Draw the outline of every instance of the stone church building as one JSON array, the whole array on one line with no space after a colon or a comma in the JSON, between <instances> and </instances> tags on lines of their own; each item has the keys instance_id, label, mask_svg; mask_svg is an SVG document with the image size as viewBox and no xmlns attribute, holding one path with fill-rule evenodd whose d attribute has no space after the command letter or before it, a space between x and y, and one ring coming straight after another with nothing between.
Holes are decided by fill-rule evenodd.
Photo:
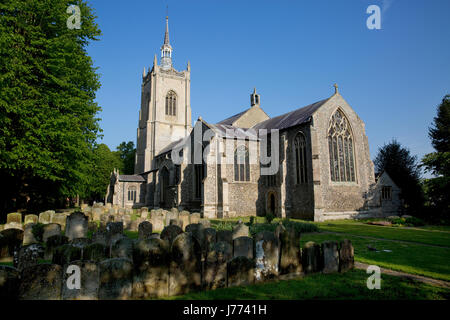
<instances>
[{"instance_id":1,"label":"stone church building","mask_svg":"<svg viewBox=\"0 0 450 320\"><path fill-rule=\"evenodd\" d=\"M273 118L269 117L261 106L261 97L254 89L250 96L250 106L242 112L215 123L210 123L200 117L192 128L190 98L190 63L184 71L174 70L172 63L173 49L169 42L168 17L159 65L155 54L152 68L147 73L144 67L142 79L141 104L137 133L137 146L134 175L122 175L114 170L104 202L126 207L175 208L201 212L204 217L209 218L274 214L278 216L322 221L332 219L392 215L397 213L401 204L399 189L385 172L376 180L364 123L339 92L337 85L330 97Z\"/></svg>"}]
</instances>

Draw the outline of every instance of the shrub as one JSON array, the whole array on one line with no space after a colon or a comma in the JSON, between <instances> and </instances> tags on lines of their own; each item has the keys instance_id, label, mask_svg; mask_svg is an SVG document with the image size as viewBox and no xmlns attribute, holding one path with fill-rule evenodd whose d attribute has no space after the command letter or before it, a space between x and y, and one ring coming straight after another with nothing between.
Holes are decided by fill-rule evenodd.
<instances>
[{"instance_id":1,"label":"shrub","mask_svg":"<svg viewBox=\"0 0 450 320\"><path fill-rule=\"evenodd\" d=\"M409 217L404 220L406 220L405 223L408 224L412 225L413 226L421 226L425 225L424 221L418 218L414 217Z\"/></svg>"},{"instance_id":2,"label":"shrub","mask_svg":"<svg viewBox=\"0 0 450 320\"><path fill-rule=\"evenodd\" d=\"M272 212L268 212L265 217L266 223L271 224L271 223L274 219L275 217Z\"/></svg>"}]
</instances>

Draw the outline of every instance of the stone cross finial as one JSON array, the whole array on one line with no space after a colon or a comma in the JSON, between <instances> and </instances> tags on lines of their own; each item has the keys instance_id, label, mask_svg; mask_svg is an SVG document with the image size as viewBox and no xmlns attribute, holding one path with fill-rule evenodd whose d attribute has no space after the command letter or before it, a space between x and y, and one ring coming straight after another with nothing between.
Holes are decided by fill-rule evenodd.
<instances>
[{"instance_id":1,"label":"stone cross finial","mask_svg":"<svg viewBox=\"0 0 450 320\"><path fill-rule=\"evenodd\" d=\"M336 83L332 86L335 88L335 94L339 93L338 92L338 86Z\"/></svg>"}]
</instances>

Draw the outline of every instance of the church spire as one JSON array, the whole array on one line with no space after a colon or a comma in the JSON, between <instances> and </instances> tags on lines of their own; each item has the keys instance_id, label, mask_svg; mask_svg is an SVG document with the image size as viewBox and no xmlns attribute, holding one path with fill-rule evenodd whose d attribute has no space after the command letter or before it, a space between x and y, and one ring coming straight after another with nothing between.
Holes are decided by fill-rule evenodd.
<instances>
[{"instance_id":1,"label":"church spire","mask_svg":"<svg viewBox=\"0 0 450 320\"><path fill-rule=\"evenodd\" d=\"M168 70L172 68L172 52L173 50L170 44L169 37L168 16L167 14L166 19L166 27L164 39L164 42L161 48L161 68L164 70Z\"/></svg>"}]
</instances>

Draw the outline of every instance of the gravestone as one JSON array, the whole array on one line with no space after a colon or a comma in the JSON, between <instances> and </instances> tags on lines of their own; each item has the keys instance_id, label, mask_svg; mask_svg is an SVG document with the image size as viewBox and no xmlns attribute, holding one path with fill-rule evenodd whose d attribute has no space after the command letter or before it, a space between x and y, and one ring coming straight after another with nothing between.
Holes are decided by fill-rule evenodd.
<instances>
[{"instance_id":1,"label":"gravestone","mask_svg":"<svg viewBox=\"0 0 450 320\"><path fill-rule=\"evenodd\" d=\"M186 227L186 226L190 224L190 216L189 212L185 211L183 211L179 213L179 219L181 222L181 226L183 230L184 232Z\"/></svg>"},{"instance_id":2,"label":"gravestone","mask_svg":"<svg viewBox=\"0 0 450 320\"><path fill-rule=\"evenodd\" d=\"M37 243L38 241L34 235L33 232L33 226L37 225L34 223L27 223L24 228L23 241L22 245L28 245L33 243Z\"/></svg>"},{"instance_id":3,"label":"gravestone","mask_svg":"<svg viewBox=\"0 0 450 320\"><path fill-rule=\"evenodd\" d=\"M100 216L100 225L106 226L109 221L109 215L106 213L102 214Z\"/></svg>"},{"instance_id":4,"label":"gravestone","mask_svg":"<svg viewBox=\"0 0 450 320\"><path fill-rule=\"evenodd\" d=\"M24 269L21 273L21 281L19 287L19 299L26 300L61 300L62 280L62 268L60 265L52 264L38 264Z\"/></svg>"},{"instance_id":5,"label":"gravestone","mask_svg":"<svg viewBox=\"0 0 450 320\"><path fill-rule=\"evenodd\" d=\"M131 216L128 214L126 214L122 216L122 218L123 226L124 230L129 230L131 221Z\"/></svg>"},{"instance_id":6,"label":"gravestone","mask_svg":"<svg viewBox=\"0 0 450 320\"><path fill-rule=\"evenodd\" d=\"M177 219L171 219L169 223L169 225L176 225L182 229L183 224L182 221L183 220Z\"/></svg>"},{"instance_id":7,"label":"gravestone","mask_svg":"<svg viewBox=\"0 0 450 320\"><path fill-rule=\"evenodd\" d=\"M164 228L164 212L163 214L162 210L152 210L151 213L150 222L152 223L154 232L155 231L162 231Z\"/></svg>"},{"instance_id":8,"label":"gravestone","mask_svg":"<svg viewBox=\"0 0 450 320\"><path fill-rule=\"evenodd\" d=\"M250 285L254 283L255 279L254 280L255 270L255 264L254 260L248 258L243 256L239 256L234 258L228 263L227 268L227 287L240 286Z\"/></svg>"},{"instance_id":9,"label":"gravestone","mask_svg":"<svg viewBox=\"0 0 450 320\"><path fill-rule=\"evenodd\" d=\"M93 234L92 237L92 243L97 243L101 244L105 246L108 246L108 241L107 232L105 231L99 230Z\"/></svg>"},{"instance_id":10,"label":"gravestone","mask_svg":"<svg viewBox=\"0 0 450 320\"><path fill-rule=\"evenodd\" d=\"M50 223L51 221L51 217L52 213L50 211L46 211L39 214L39 223L46 224Z\"/></svg>"},{"instance_id":11,"label":"gravestone","mask_svg":"<svg viewBox=\"0 0 450 320\"><path fill-rule=\"evenodd\" d=\"M220 230L218 231L217 232L217 242L223 241L229 243L232 247L233 243L232 232L228 230Z\"/></svg>"},{"instance_id":12,"label":"gravestone","mask_svg":"<svg viewBox=\"0 0 450 320\"><path fill-rule=\"evenodd\" d=\"M135 244L133 252L133 258L135 270L133 281L133 298L138 299L157 298L164 297L169 295L169 265L171 256L170 253L170 248L167 242L159 239L148 239L144 240L140 240Z\"/></svg>"},{"instance_id":13,"label":"gravestone","mask_svg":"<svg viewBox=\"0 0 450 320\"><path fill-rule=\"evenodd\" d=\"M18 290L20 283L20 271L15 268L8 266L0 265L0 301L4 302L7 300L14 300L18 299Z\"/></svg>"},{"instance_id":14,"label":"gravestone","mask_svg":"<svg viewBox=\"0 0 450 320\"><path fill-rule=\"evenodd\" d=\"M63 275L62 298L64 300L98 300L99 283L100 279L99 277L100 273L98 263L91 261L74 261L69 265L65 265L63 269L64 270ZM74 275L74 271L71 266L77 266L80 271L80 287L78 288L71 286L69 289L68 283L71 283L71 276Z\"/></svg>"},{"instance_id":15,"label":"gravestone","mask_svg":"<svg viewBox=\"0 0 450 320\"><path fill-rule=\"evenodd\" d=\"M289 228L285 230L282 230L279 235L280 243L280 274L301 274L303 270L302 269L301 257L300 242L300 233L293 229Z\"/></svg>"},{"instance_id":16,"label":"gravestone","mask_svg":"<svg viewBox=\"0 0 450 320\"><path fill-rule=\"evenodd\" d=\"M237 257L241 256L246 257L250 259L253 259L254 255L253 250L253 239L249 237L244 236L234 239L233 244L233 257Z\"/></svg>"},{"instance_id":17,"label":"gravestone","mask_svg":"<svg viewBox=\"0 0 450 320\"><path fill-rule=\"evenodd\" d=\"M202 270L201 263L201 247L197 240L189 233L182 233L175 238L171 248L171 254L169 286L169 295L180 295L200 289L202 284L202 278L201 274Z\"/></svg>"},{"instance_id":18,"label":"gravestone","mask_svg":"<svg viewBox=\"0 0 450 320\"><path fill-rule=\"evenodd\" d=\"M101 215L103 214L103 210L100 208L94 208L92 211L92 220L95 221L100 221Z\"/></svg>"},{"instance_id":19,"label":"gravestone","mask_svg":"<svg viewBox=\"0 0 450 320\"><path fill-rule=\"evenodd\" d=\"M213 247L213 250L219 254L221 256L228 262L229 261L233 258L233 249L231 245L227 242L219 241L221 242L216 242Z\"/></svg>"},{"instance_id":20,"label":"gravestone","mask_svg":"<svg viewBox=\"0 0 450 320\"><path fill-rule=\"evenodd\" d=\"M100 300L125 300L131 298L133 282L133 265L130 260L123 258L113 258L100 262L100 278L98 296Z\"/></svg>"},{"instance_id":21,"label":"gravestone","mask_svg":"<svg viewBox=\"0 0 450 320\"><path fill-rule=\"evenodd\" d=\"M323 263L323 273L334 273L339 271L339 256L338 243L335 241L328 241L322 243Z\"/></svg>"},{"instance_id":22,"label":"gravestone","mask_svg":"<svg viewBox=\"0 0 450 320\"><path fill-rule=\"evenodd\" d=\"M88 224L88 233L90 232L92 234L96 232L98 228L97 222L95 221L89 221Z\"/></svg>"},{"instance_id":23,"label":"gravestone","mask_svg":"<svg viewBox=\"0 0 450 320\"><path fill-rule=\"evenodd\" d=\"M108 222L106 228L108 245L112 245L118 240L122 238L123 238L123 223L121 222Z\"/></svg>"},{"instance_id":24,"label":"gravestone","mask_svg":"<svg viewBox=\"0 0 450 320\"><path fill-rule=\"evenodd\" d=\"M99 262L110 258L109 252L109 248L105 245L100 243L92 243L87 245L86 245L83 250L83 260L85 260Z\"/></svg>"},{"instance_id":25,"label":"gravestone","mask_svg":"<svg viewBox=\"0 0 450 320\"><path fill-rule=\"evenodd\" d=\"M204 237L205 251L206 255L212 248L216 242L217 238L216 230L213 228L205 228L204 231Z\"/></svg>"},{"instance_id":26,"label":"gravestone","mask_svg":"<svg viewBox=\"0 0 450 320\"><path fill-rule=\"evenodd\" d=\"M25 216L24 224L25 226L31 223L34 224L38 223L39 222L39 218L38 216L33 214L30 214Z\"/></svg>"},{"instance_id":27,"label":"gravestone","mask_svg":"<svg viewBox=\"0 0 450 320\"><path fill-rule=\"evenodd\" d=\"M260 281L272 279L278 277L279 271L278 267L280 255L279 257L279 240L273 232L264 231L257 234L255 238L255 280Z\"/></svg>"},{"instance_id":28,"label":"gravestone","mask_svg":"<svg viewBox=\"0 0 450 320\"><path fill-rule=\"evenodd\" d=\"M178 211L174 212L175 211L166 211L165 218L165 226L169 226L170 224L170 222L173 218L174 220L178 219L179 216Z\"/></svg>"},{"instance_id":29,"label":"gravestone","mask_svg":"<svg viewBox=\"0 0 450 320\"><path fill-rule=\"evenodd\" d=\"M132 261L133 257L133 240L125 237L123 237L115 242L112 246L111 249L111 257L114 258L125 258L131 261Z\"/></svg>"},{"instance_id":30,"label":"gravestone","mask_svg":"<svg viewBox=\"0 0 450 320\"><path fill-rule=\"evenodd\" d=\"M140 240L145 240L149 238L151 236L152 232L152 224L148 221L144 221L140 223L138 229L138 236Z\"/></svg>"},{"instance_id":31,"label":"gravestone","mask_svg":"<svg viewBox=\"0 0 450 320\"><path fill-rule=\"evenodd\" d=\"M61 230L65 230L67 216L63 213L56 213L52 215L51 219L51 223L55 223L60 225L61 226Z\"/></svg>"},{"instance_id":32,"label":"gravestone","mask_svg":"<svg viewBox=\"0 0 450 320\"><path fill-rule=\"evenodd\" d=\"M12 223L20 225L22 224L22 214L20 213L11 213L7 214L7 224Z\"/></svg>"},{"instance_id":33,"label":"gravestone","mask_svg":"<svg viewBox=\"0 0 450 320\"><path fill-rule=\"evenodd\" d=\"M55 235L48 238L46 244L45 248L44 259L52 261L53 259L53 255L57 248L68 243L68 238L64 236L60 235Z\"/></svg>"},{"instance_id":34,"label":"gravestone","mask_svg":"<svg viewBox=\"0 0 450 320\"><path fill-rule=\"evenodd\" d=\"M350 240L344 239L344 240L340 242L339 255L339 270L340 272L344 272L350 270L354 268L354 250L352 244Z\"/></svg>"},{"instance_id":35,"label":"gravestone","mask_svg":"<svg viewBox=\"0 0 450 320\"><path fill-rule=\"evenodd\" d=\"M161 233L160 238L162 240L167 240L169 244L169 246L171 246L174 240L179 234L183 233L182 229L179 226L175 225L168 225L170 226L166 226Z\"/></svg>"},{"instance_id":36,"label":"gravestone","mask_svg":"<svg viewBox=\"0 0 450 320\"><path fill-rule=\"evenodd\" d=\"M201 216L200 213L195 212L190 215L190 224L198 224L200 221Z\"/></svg>"},{"instance_id":37,"label":"gravestone","mask_svg":"<svg viewBox=\"0 0 450 320\"><path fill-rule=\"evenodd\" d=\"M5 258L13 258L16 251L17 253L23 242L24 231L17 229L7 229L0 231L0 259Z\"/></svg>"},{"instance_id":38,"label":"gravestone","mask_svg":"<svg viewBox=\"0 0 450 320\"><path fill-rule=\"evenodd\" d=\"M148 208L146 207L142 207L140 210L140 217L144 219L144 220L148 218Z\"/></svg>"},{"instance_id":39,"label":"gravestone","mask_svg":"<svg viewBox=\"0 0 450 320\"><path fill-rule=\"evenodd\" d=\"M306 243L302 251L302 257L303 269L305 273L312 273L321 271L322 265L322 258L321 249L320 245L310 241Z\"/></svg>"},{"instance_id":40,"label":"gravestone","mask_svg":"<svg viewBox=\"0 0 450 320\"><path fill-rule=\"evenodd\" d=\"M43 242L47 242L48 238L52 236L59 235L61 235L61 226L58 224L54 223L50 223L43 226L43 238L42 236Z\"/></svg>"},{"instance_id":41,"label":"gravestone","mask_svg":"<svg viewBox=\"0 0 450 320\"><path fill-rule=\"evenodd\" d=\"M29 244L31 245L22 246L18 251L17 259L15 259L15 267L20 271L28 267L34 266L34 265L38 264L39 259L44 257L44 248L39 244Z\"/></svg>"},{"instance_id":42,"label":"gravestone","mask_svg":"<svg viewBox=\"0 0 450 320\"><path fill-rule=\"evenodd\" d=\"M53 251L52 262L53 264L57 264L61 266L63 266L67 264L69 264L74 261L81 260L82 258L82 249L78 247L73 246L69 244L65 244L63 245L58 247Z\"/></svg>"},{"instance_id":43,"label":"gravestone","mask_svg":"<svg viewBox=\"0 0 450 320\"><path fill-rule=\"evenodd\" d=\"M65 236L66 236L71 240L77 238L83 238L87 237L88 223L88 217L86 216L81 212L74 212L67 217L66 222Z\"/></svg>"},{"instance_id":44,"label":"gravestone","mask_svg":"<svg viewBox=\"0 0 450 320\"><path fill-rule=\"evenodd\" d=\"M190 224L187 226L186 227L185 232L188 232L192 234L194 238L196 238L202 249L202 252L205 252L205 237L204 228L202 224L197 223L195 224Z\"/></svg>"},{"instance_id":45,"label":"gravestone","mask_svg":"<svg viewBox=\"0 0 450 320\"><path fill-rule=\"evenodd\" d=\"M226 287L227 277L227 256L223 254L223 252L218 251L212 250L207 252L205 263L203 281L203 285L204 289L209 290L214 290L220 288Z\"/></svg>"},{"instance_id":46,"label":"gravestone","mask_svg":"<svg viewBox=\"0 0 450 320\"><path fill-rule=\"evenodd\" d=\"M138 227L140 223L144 221L142 218L137 218L139 219L133 220L131 221L128 227L128 230L131 231L135 232L138 231Z\"/></svg>"},{"instance_id":47,"label":"gravestone","mask_svg":"<svg viewBox=\"0 0 450 320\"><path fill-rule=\"evenodd\" d=\"M207 219L201 219L200 218L199 223L203 225L204 228L210 228L211 226L211 224L209 220Z\"/></svg>"},{"instance_id":48,"label":"gravestone","mask_svg":"<svg viewBox=\"0 0 450 320\"><path fill-rule=\"evenodd\" d=\"M232 240L235 240L236 238L243 237L248 237L249 235L249 227L244 224L240 219L238 223L232 228Z\"/></svg>"}]
</instances>

